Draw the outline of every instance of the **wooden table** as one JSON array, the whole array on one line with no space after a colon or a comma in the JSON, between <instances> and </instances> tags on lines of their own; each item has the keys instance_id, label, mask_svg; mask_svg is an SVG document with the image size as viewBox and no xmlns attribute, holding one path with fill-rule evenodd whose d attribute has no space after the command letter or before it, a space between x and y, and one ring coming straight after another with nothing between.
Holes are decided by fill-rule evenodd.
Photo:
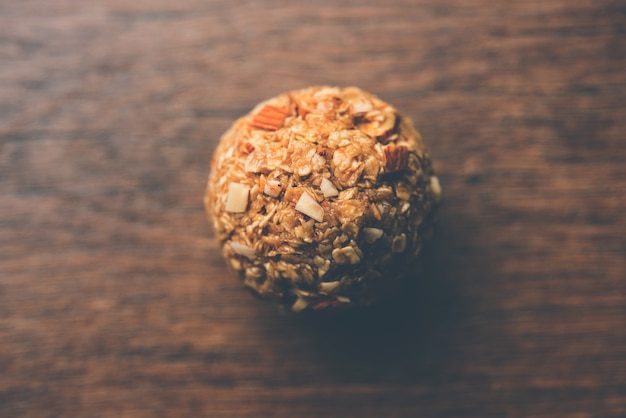
<instances>
[{"instance_id":1,"label":"wooden table","mask_svg":"<svg viewBox=\"0 0 626 418\"><path fill-rule=\"evenodd\" d=\"M605 0L527 0L319 1L315 2L167 0L2 0L0 8L0 417L625 417L626 410L626 2ZM412 117L428 144L445 193L440 225L423 258L423 280L394 303L364 314L315 319L295 317L249 295L222 261L203 211L202 200L211 155L222 131L259 101L286 90L313 84L356 85L371 90Z\"/></svg>"}]
</instances>

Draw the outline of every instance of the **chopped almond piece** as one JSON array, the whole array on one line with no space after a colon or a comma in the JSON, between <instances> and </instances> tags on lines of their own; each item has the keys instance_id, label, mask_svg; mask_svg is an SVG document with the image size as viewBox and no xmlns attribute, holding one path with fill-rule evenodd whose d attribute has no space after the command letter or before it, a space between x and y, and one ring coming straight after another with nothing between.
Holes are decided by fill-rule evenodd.
<instances>
[{"instance_id":1,"label":"chopped almond piece","mask_svg":"<svg viewBox=\"0 0 626 418\"><path fill-rule=\"evenodd\" d=\"M324 211L322 207L318 204L316 200L312 197L305 191L300 198L296 204L295 209L300 212L314 219L319 222L322 222L324 217Z\"/></svg>"},{"instance_id":2,"label":"chopped almond piece","mask_svg":"<svg viewBox=\"0 0 626 418\"><path fill-rule=\"evenodd\" d=\"M331 181L326 178L323 178L321 182L320 189L325 197L329 197L338 196L338 191Z\"/></svg>"},{"instance_id":3,"label":"chopped almond piece","mask_svg":"<svg viewBox=\"0 0 626 418\"><path fill-rule=\"evenodd\" d=\"M441 188L440 183L437 177L433 175L430 179L430 185L431 191L434 197L435 197L435 201L439 202L441 198L442 189Z\"/></svg>"},{"instance_id":4,"label":"chopped almond piece","mask_svg":"<svg viewBox=\"0 0 626 418\"><path fill-rule=\"evenodd\" d=\"M406 168L408 164L408 148L404 146L397 146L392 144L383 148L383 151L385 163L385 167L387 172L393 172L402 170Z\"/></svg>"},{"instance_id":5,"label":"chopped almond piece","mask_svg":"<svg viewBox=\"0 0 626 418\"><path fill-rule=\"evenodd\" d=\"M237 254L245 256L251 259L255 258L256 255L253 249L247 245L238 243L236 242L231 242L230 245L233 251Z\"/></svg>"},{"instance_id":6,"label":"chopped almond piece","mask_svg":"<svg viewBox=\"0 0 626 418\"><path fill-rule=\"evenodd\" d=\"M330 293L337 289L339 287L340 283L339 281L334 281L330 282L321 282L320 285L320 290L324 293Z\"/></svg>"},{"instance_id":7,"label":"chopped almond piece","mask_svg":"<svg viewBox=\"0 0 626 418\"><path fill-rule=\"evenodd\" d=\"M264 188L264 193L272 197L278 197L280 194L281 190L281 186L279 181L275 180L268 180L265 185Z\"/></svg>"},{"instance_id":8,"label":"chopped almond piece","mask_svg":"<svg viewBox=\"0 0 626 418\"><path fill-rule=\"evenodd\" d=\"M300 177L304 177L308 176L311 172L312 171L310 165L306 164L308 165L303 165L299 167L295 170Z\"/></svg>"},{"instance_id":9,"label":"chopped almond piece","mask_svg":"<svg viewBox=\"0 0 626 418\"><path fill-rule=\"evenodd\" d=\"M367 243L371 244L378 240L378 239L382 237L383 233L383 230L378 228L374 228L364 227L363 230L364 237Z\"/></svg>"},{"instance_id":10,"label":"chopped almond piece","mask_svg":"<svg viewBox=\"0 0 626 418\"><path fill-rule=\"evenodd\" d=\"M365 119L362 123L357 123L359 129L372 137L380 140L384 140L384 137L394 129L397 119L394 113L390 112L385 114L383 120L369 120Z\"/></svg>"},{"instance_id":11,"label":"chopped almond piece","mask_svg":"<svg viewBox=\"0 0 626 418\"><path fill-rule=\"evenodd\" d=\"M255 148L250 142L246 142L242 144L242 151L247 154L248 154L252 153L255 149Z\"/></svg>"},{"instance_id":12,"label":"chopped almond piece","mask_svg":"<svg viewBox=\"0 0 626 418\"><path fill-rule=\"evenodd\" d=\"M292 310L295 312L300 312L307 308L308 307L308 303L305 298L299 297L298 297L296 301L292 306Z\"/></svg>"},{"instance_id":13,"label":"chopped almond piece","mask_svg":"<svg viewBox=\"0 0 626 418\"><path fill-rule=\"evenodd\" d=\"M229 212L240 213L246 211L248 205L248 201L250 189L249 187L242 185L238 183L230 182L228 189L228 193L227 197L225 210Z\"/></svg>"},{"instance_id":14,"label":"chopped almond piece","mask_svg":"<svg viewBox=\"0 0 626 418\"><path fill-rule=\"evenodd\" d=\"M276 130L280 128L283 124L289 112L287 109L286 109L271 105L265 105L253 118L252 122L252 126L263 129L270 130Z\"/></svg>"},{"instance_id":15,"label":"chopped almond piece","mask_svg":"<svg viewBox=\"0 0 626 418\"><path fill-rule=\"evenodd\" d=\"M365 100L360 100L354 102L351 107L351 112L355 115L359 114L361 115L366 113L372 110L372 106L370 102Z\"/></svg>"}]
</instances>

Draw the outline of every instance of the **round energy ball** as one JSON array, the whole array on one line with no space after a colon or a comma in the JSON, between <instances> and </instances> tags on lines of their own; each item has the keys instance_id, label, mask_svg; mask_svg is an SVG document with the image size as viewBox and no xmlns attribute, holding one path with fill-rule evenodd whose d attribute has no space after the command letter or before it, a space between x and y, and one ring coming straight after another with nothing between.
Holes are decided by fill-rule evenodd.
<instances>
[{"instance_id":1,"label":"round energy ball","mask_svg":"<svg viewBox=\"0 0 626 418\"><path fill-rule=\"evenodd\" d=\"M355 87L341 88L322 86L292 91L263 102L237 121L224 133L214 154L204 202L226 261L232 269L238 272L247 286L260 296L278 301L296 311L355 306L367 306L395 292L405 277L412 277L412 264L431 232L435 211L441 196L441 189L420 135L406 116L375 96Z\"/></svg>"}]
</instances>

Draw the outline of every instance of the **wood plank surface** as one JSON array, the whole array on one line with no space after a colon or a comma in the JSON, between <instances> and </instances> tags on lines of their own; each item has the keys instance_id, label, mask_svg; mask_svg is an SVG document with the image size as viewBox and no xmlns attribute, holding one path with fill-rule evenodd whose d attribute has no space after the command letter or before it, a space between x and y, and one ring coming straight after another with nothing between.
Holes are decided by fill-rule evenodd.
<instances>
[{"instance_id":1,"label":"wood plank surface","mask_svg":"<svg viewBox=\"0 0 626 418\"><path fill-rule=\"evenodd\" d=\"M618 0L425 0L288 2L284 1L166 0L3 0L0 4L0 417L625 417L626 410L626 2ZM201 205L209 159L223 130L257 103L283 91L315 84L356 85L376 93L412 117L428 145L446 196L436 235L424 253L421 280L394 303L366 312L324 318L295 317L249 295L222 261Z\"/></svg>"}]
</instances>

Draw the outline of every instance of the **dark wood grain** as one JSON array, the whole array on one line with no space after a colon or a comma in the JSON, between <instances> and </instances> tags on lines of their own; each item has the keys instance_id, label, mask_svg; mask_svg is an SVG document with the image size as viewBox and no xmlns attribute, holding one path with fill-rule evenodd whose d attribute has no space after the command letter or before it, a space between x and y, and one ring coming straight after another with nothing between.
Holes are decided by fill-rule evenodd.
<instances>
[{"instance_id":1,"label":"dark wood grain","mask_svg":"<svg viewBox=\"0 0 626 418\"><path fill-rule=\"evenodd\" d=\"M210 416L217 417L626 417L626 2L603 0L527 0L321 1L313 3L277 1L2 0L0 8L0 417ZM429 146L446 195L438 232L423 256L422 280L396 303L363 314L328 318L296 318L250 296L227 270L212 239L201 205L210 156L220 135L233 120L261 100L289 89L322 83L361 86L391 102L414 119Z\"/></svg>"}]
</instances>

